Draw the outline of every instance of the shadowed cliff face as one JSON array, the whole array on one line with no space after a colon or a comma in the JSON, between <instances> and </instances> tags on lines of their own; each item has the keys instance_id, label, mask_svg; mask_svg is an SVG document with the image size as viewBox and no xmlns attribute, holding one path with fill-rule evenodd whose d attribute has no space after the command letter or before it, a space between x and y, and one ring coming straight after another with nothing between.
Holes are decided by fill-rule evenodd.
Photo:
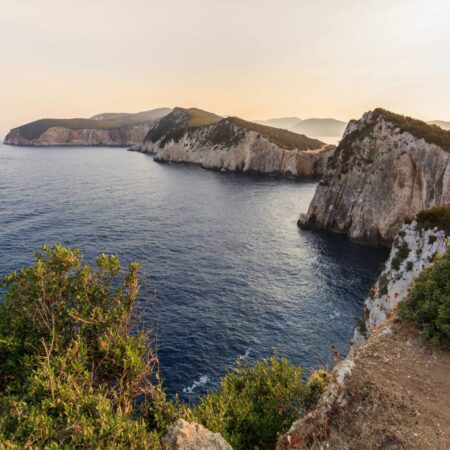
<instances>
[{"instance_id":1,"label":"shadowed cliff face","mask_svg":"<svg viewBox=\"0 0 450 450\"><path fill-rule=\"evenodd\" d=\"M450 203L450 153L440 146L429 142L447 142L448 135L438 135L447 132L414 120L408 119L414 126L406 127L408 131L391 118L406 119L381 110L366 113L359 121L351 121L348 125L343 138L333 157L329 160L326 171L317 189L307 215L299 218L299 226L307 228L318 228L346 234L351 240L370 245L390 245L393 239L407 216L415 216L420 210L437 205ZM415 133L417 125L424 128Z\"/></svg>"}]
</instances>

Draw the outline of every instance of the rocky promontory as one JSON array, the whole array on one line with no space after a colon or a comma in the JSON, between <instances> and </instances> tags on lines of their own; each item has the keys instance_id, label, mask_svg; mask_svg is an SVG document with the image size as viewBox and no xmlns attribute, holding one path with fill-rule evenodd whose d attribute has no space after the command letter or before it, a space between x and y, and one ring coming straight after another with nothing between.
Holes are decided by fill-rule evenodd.
<instances>
[{"instance_id":1,"label":"rocky promontory","mask_svg":"<svg viewBox=\"0 0 450 450\"><path fill-rule=\"evenodd\" d=\"M134 114L120 113L107 113L96 115L89 119L80 118L72 119L41 119L13 129L8 134L5 138L4 143L9 145L28 146L128 146L141 143L151 128L157 124L160 118L169 113L172 109L166 108L159 108L152 110Z\"/></svg>"},{"instance_id":2,"label":"rocky promontory","mask_svg":"<svg viewBox=\"0 0 450 450\"><path fill-rule=\"evenodd\" d=\"M222 118L213 114L193 108L191 109L175 108L173 112L162 119L147 135L142 145L130 149L153 154L156 161L175 162L196 164L208 169L267 174L284 175L296 177L321 176L326 166L326 162L335 148L315 139L295 133L242 120L236 117Z\"/></svg>"},{"instance_id":3,"label":"rocky promontory","mask_svg":"<svg viewBox=\"0 0 450 450\"><path fill-rule=\"evenodd\" d=\"M437 126L379 109L363 114L360 120L350 122L332 158L329 159L326 171L317 189L307 214L299 219L299 226L307 228L318 228L346 234L351 240L370 245L390 245L405 219L409 216L413 216L423 209L437 205L450 203L450 131L446 131Z\"/></svg>"}]
</instances>

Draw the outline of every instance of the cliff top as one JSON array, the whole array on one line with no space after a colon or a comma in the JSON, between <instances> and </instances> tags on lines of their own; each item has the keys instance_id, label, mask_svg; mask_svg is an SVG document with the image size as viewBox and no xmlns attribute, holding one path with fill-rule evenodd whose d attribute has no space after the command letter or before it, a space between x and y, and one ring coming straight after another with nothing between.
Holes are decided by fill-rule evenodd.
<instances>
[{"instance_id":1,"label":"cliff top","mask_svg":"<svg viewBox=\"0 0 450 450\"><path fill-rule=\"evenodd\" d=\"M90 119L83 118L61 119L48 118L37 120L13 129L14 130L19 130L21 136L30 140L39 138L44 132L53 127L61 127L74 130L83 129L88 129L105 130L129 127L148 123L161 117L168 113L166 108L157 108L159 109L138 113L116 113L107 113L94 116Z\"/></svg>"},{"instance_id":2,"label":"cliff top","mask_svg":"<svg viewBox=\"0 0 450 450\"><path fill-rule=\"evenodd\" d=\"M176 107L171 113L161 119L157 126L150 130L144 140L154 142L161 140L163 145L171 140L178 142L180 138L184 135L186 131L216 123L220 121L222 117L212 113L195 108L188 108L190 109Z\"/></svg>"},{"instance_id":3,"label":"cliff top","mask_svg":"<svg viewBox=\"0 0 450 450\"><path fill-rule=\"evenodd\" d=\"M440 147L445 151L450 152L450 131L444 129L434 124L429 124L423 121L406 116L394 113L381 108L378 108L368 113L370 118L364 127L355 129L347 134L340 142L339 147L349 146L355 139L363 138L369 135L378 119L382 118L389 122L399 129L401 133L407 132L419 139L424 139L427 143L436 145ZM351 121L349 125L358 123L360 121Z\"/></svg>"},{"instance_id":4,"label":"cliff top","mask_svg":"<svg viewBox=\"0 0 450 450\"><path fill-rule=\"evenodd\" d=\"M217 115L195 108L186 109L182 108L175 108L172 113L161 119L158 125L149 131L145 139L154 142L160 141L163 145L172 140L178 142L184 134L203 127L208 127L207 131L202 138L204 144L219 145L229 146L238 144L244 136L242 130L253 131L263 136L270 141L281 148L292 150L295 149L302 150L319 149L325 146L322 141L289 131L252 122L246 121L237 117L233 117L223 118Z\"/></svg>"},{"instance_id":5,"label":"cliff top","mask_svg":"<svg viewBox=\"0 0 450 450\"><path fill-rule=\"evenodd\" d=\"M417 215L415 221L416 219L419 229L432 229L436 227L440 230L445 231L446 235L450 236L450 205L441 205L420 211ZM407 220L411 222L411 219Z\"/></svg>"}]
</instances>

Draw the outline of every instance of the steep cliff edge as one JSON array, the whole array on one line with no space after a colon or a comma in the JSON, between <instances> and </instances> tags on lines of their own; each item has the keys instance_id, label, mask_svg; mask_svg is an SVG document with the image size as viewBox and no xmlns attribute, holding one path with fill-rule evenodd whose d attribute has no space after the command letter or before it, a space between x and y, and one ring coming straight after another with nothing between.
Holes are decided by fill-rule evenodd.
<instances>
[{"instance_id":1,"label":"steep cliff edge","mask_svg":"<svg viewBox=\"0 0 450 450\"><path fill-rule=\"evenodd\" d=\"M385 268L379 277L365 302L364 315L350 344L351 350L347 358L338 363L333 370L334 380L320 399L316 409L293 424L290 430L278 440L278 450L338 448L343 449L425 449L450 448L450 353L421 343L420 335L423 331L397 317L397 307L411 295L417 285L413 280L427 268L433 269L437 255L448 255L450 227L450 207L438 207L420 213L415 220L403 226L396 237ZM448 276L444 273L440 277L448 284ZM428 294L432 297L431 288L427 281Z\"/></svg>"},{"instance_id":2,"label":"steep cliff edge","mask_svg":"<svg viewBox=\"0 0 450 450\"><path fill-rule=\"evenodd\" d=\"M299 226L306 228L318 228L346 234L354 241L372 245L384 245L389 246L407 216L413 216L423 209L437 205L450 203L450 132L432 125L380 109L363 114L361 120L349 122L343 137L332 158L329 159L326 171L317 189L306 216L300 217Z\"/></svg>"},{"instance_id":3,"label":"steep cliff edge","mask_svg":"<svg viewBox=\"0 0 450 450\"><path fill-rule=\"evenodd\" d=\"M151 128L157 124L160 118L169 113L172 109L166 108L160 108L152 110L133 114L121 113L105 113L94 116L89 119L80 118L76 119L41 119L12 129L5 138L4 143L9 145L28 146L128 146L141 143Z\"/></svg>"},{"instance_id":4,"label":"steep cliff edge","mask_svg":"<svg viewBox=\"0 0 450 450\"><path fill-rule=\"evenodd\" d=\"M302 135L246 121L235 117L223 118L195 109L176 108L173 112L162 119L158 125L150 131L141 146L137 146L131 150L154 154L156 161L180 162L200 165L205 168L226 171L248 172L294 176L320 176L323 172L328 158L334 150L322 142Z\"/></svg>"}]
</instances>

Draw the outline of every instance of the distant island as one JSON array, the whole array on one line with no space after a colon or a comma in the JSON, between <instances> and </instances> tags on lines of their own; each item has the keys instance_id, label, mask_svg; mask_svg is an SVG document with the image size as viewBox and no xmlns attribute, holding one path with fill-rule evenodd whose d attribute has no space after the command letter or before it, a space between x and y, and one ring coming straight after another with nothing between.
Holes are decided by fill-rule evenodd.
<instances>
[{"instance_id":1,"label":"distant island","mask_svg":"<svg viewBox=\"0 0 450 450\"><path fill-rule=\"evenodd\" d=\"M102 113L89 118L57 119L41 119L12 129L5 138L4 143L9 145L32 146L129 146L141 143L151 127L162 117L171 112L171 108L158 108L147 111L136 113Z\"/></svg>"},{"instance_id":2,"label":"distant island","mask_svg":"<svg viewBox=\"0 0 450 450\"><path fill-rule=\"evenodd\" d=\"M276 118L255 122L265 125L288 130L294 132L304 134L309 136L326 137L341 137L347 124L346 122L331 118L311 118L303 120L297 117L287 117L285 118Z\"/></svg>"}]
</instances>

